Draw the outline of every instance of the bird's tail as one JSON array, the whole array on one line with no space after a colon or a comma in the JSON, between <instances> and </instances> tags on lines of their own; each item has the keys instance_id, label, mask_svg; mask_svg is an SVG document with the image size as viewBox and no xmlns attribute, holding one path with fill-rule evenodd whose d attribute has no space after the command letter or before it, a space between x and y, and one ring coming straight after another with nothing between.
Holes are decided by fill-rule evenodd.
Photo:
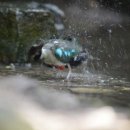
<instances>
[{"instance_id":1,"label":"bird's tail","mask_svg":"<svg viewBox=\"0 0 130 130\"><path fill-rule=\"evenodd\" d=\"M82 60L80 61L84 61L88 58L86 50L83 50L82 53L81 51L77 57L77 59Z\"/></svg>"},{"instance_id":2,"label":"bird's tail","mask_svg":"<svg viewBox=\"0 0 130 130\"><path fill-rule=\"evenodd\" d=\"M84 51L82 51L76 56L70 60L70 65L73 66L77 66L83 62L83 61L87 60L88 56L87 57L87 53L85 49Z\"/></svg>"}]
</instances>

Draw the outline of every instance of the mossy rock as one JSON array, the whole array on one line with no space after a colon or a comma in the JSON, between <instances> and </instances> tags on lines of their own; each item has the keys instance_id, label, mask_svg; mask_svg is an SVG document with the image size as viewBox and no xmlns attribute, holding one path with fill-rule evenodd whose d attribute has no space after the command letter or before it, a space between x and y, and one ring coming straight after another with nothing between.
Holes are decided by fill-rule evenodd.
<instances>
[{"instance_id":1,"label":"mossy rock","mask_svg":"<svg viewBox=\"0 0 130 130\"><path fill-rule=\"evenodd\" d=\"M41 38L46 38L46 39L56 34L56 31L54 27L54 16L49 12L45 10L39 11L35 10L12 8L7 8L0 7L0 31L0 62L6 63L13 62L25 62L26 60L26 56L28 48L38 39Z\"/></svg>"}]
</instances>

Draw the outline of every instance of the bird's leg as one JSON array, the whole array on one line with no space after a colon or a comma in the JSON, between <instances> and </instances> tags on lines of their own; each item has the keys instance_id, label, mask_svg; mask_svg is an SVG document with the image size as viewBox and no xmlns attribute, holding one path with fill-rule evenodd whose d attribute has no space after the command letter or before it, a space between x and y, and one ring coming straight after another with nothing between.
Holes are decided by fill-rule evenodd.
<instances>
[{"instance_id":1,"label":"bird's leg","mask_svg":"<svg viewBox=\"0 0 130 130\"><path fill-rule=\"evenodd\" d=\"M58 74L55 66L53 66L52 69L55 74L56 72L56 77L58 77Z\"/></svg>"},{"instance_id":2,"label":"bird's leg","mask_svg":"<svg viewBox=\"0 0 130 130\"><path fill-rule=\"evenodd\" d=\"M67 76L66 78L68 81L72 72L72 70L70 64L67 64L69 71Z\"/></svg>"}]
</instances>

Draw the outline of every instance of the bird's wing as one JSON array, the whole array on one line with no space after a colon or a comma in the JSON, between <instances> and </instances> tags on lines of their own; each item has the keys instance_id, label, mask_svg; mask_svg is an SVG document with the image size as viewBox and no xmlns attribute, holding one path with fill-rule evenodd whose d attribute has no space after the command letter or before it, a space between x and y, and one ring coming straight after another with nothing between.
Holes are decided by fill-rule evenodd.
<instances>
[{"instance_id":1,"label":"bird's wing","mask_svg":"<svg viewBox=\"0 0 130 130\"><path fill-rule=\"evenodd\" d=\"M52 39L48 40L44 46L44 48L52 50L53 55L60 61L64 63L69 63L69 61L77 55L78 55L78 53L82 51L82 47L78 44L79 43L75 41L71 41L60 39Z\"/></svg>"},{"instance_id":2,"label":"bird's wing","mask_svg":"<svg viewBox=\"0 0 130 130\"><path fill-rule=\"evenodd\" d=\"M79 52L78 51L74 49L70 49L68 48L66 49L58 47L57 49L56 47L54 51L53 49L53 52L56 58L62 62L65 63L69 63L69 61L77 55L78 55Z\"/></svg>"}]
</instances>

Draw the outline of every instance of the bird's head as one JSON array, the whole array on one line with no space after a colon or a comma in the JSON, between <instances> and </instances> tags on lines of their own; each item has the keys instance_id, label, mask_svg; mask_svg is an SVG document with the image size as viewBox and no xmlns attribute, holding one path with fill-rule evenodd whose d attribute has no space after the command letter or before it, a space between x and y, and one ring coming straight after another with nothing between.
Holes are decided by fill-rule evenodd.
<instances>
[{"instance_id":1,"label":"bird's head","mask_svg":"<svg viewBox=\"0 0 130 130\"><path fill-rule=\"evenodd\" d=\"M36 44L32 45L29 49L28 53L27 62L29 62L33 60L36 61L40 59L41 54L41 50L44 44L44 42L40 40L36 41Z\"/></svg>"}]
</instances>

